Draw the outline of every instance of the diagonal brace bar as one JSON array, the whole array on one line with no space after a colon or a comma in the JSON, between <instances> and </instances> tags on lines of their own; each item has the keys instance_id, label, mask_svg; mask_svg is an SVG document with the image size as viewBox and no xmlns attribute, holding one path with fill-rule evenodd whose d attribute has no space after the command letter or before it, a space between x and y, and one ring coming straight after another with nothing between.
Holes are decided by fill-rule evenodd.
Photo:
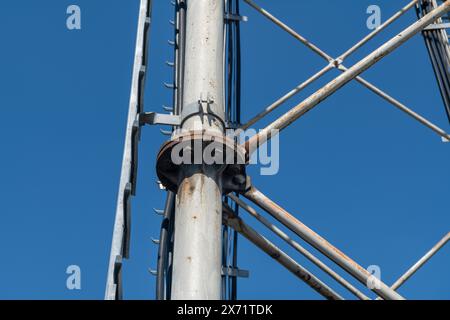
<instances>
[{"instance_id":1,"label":"diagonal brace bar","mask_svg":"<svg viewBox=\"0 0 450 320\"><path fill-rule=\"evenodd\" d=\"M372 274L327 241L282 208L268 198L253 186L247 191L243 195L249 200L273 216L273 217L299 236L305 241L318 250L366 286L372 278ZM379 280L379 286L370 289L383 298L389 300L403 300L404 298L384 283Z\"/></svg>"},{"instance_id":2,"label":"diagonal brace bar","mask_svg":"<svg viewBox=\"0 0 450 320\"><path fill-rule=\"evenodd\" d=\"M369 34L356 44L341 55L339 56L338 60L339 60L343 61L358 49L373 38L378 34L385 29L399 18L404 15L407 11L414 7L414 5L420 0L413 0L400 10Z\"/></svg>"},{"instance_id":3,"label":"diagonal brace bar","mask_svg":"<svg viewBox=\"0 0 450 320\"><path fill-rule=\"evenodd\" d=\"M329 275L353 294L357 297L362 300L371 300L351 284L334 271L324 263L312 254L298 243L293 240L285 233L261 215L253 208L236 196L232 194L228 195L228 196L251 215L255 218L270 230L282 239L297 251L304 256L309 260L316 265L323 271Z\"/></svg>"},{"instance_id":4,"label":"diagonal brace bar","mask_svg":"<svg viewBox=\"0 0 450 320\"><path fill-rule=\"evenodd\" d=\"M399 288L414 274L427 262L446 244L450 241L450 232L449 232L436 244L432 248L404 274L390 287L395 290Z\"/></svg>"},{"instance_id":5,"label":"diagonal brace bar","mask_svg":"<svg viewBox=\"0 0 450 320\"><path fill-rule=\"evenodd\" d=\"M413 7L417 0L414 0L398 12L379 27L351 48L344 53L339 58L334 59L329 55L321 50L319 55L326 60L331 62L321 70L306 81L276 101L241 127L244 131L256 122L275 109L333 68L337 68L343 72L348 70L343 64L344 59L350 55L360 47L392 23L407 11ZM407 107L403 104L363 78L359 76L354 79L373 92L433 131L442 137L444 141L449 141L449 135L443 130L425 118ZM266 11L250 1L249 4L265 16L278 25L284 30L293 35L302 43L316 52L314 45L285 24Z\"/></svg>"},{"instance_id":6,"label":"diagonal brace bar","mask_svg":"<svg viewBox=\"0 0 450 320\"><path fill-rule=\"evenodd\" d=\"M293 122L333 94L338 90L386 56L391 53L412 37L438 18L450 11L450 1L446 1L445 3L435 9L413 24L353 66L313 94L305 100L272 123L265 128L258 134L249 139L245 144L245 146L249 155L260 145L264 144L268 140L269 140L274 132L283 130Z\"/></svg>"},{"instance_id":7,"label":"diagonal brace bar","mask_svg":"<svg viewBox=\"0 0 450 320\"><path fill-rule=\"evenodd\" d=\"M329 300L344 300L343 298L306 269L296 262L293 259L256 231L245 223L240 217L234 215L234 213L228 205L224 204L223 211L224 223L238 232L278 262L320 294Z\"/></svg>"},{"instance_id":8,"label":"diagonal brace bar","mask_svg":"<svg viewBox=\"0 0 450 320\"><path fill-rule=\"evenodd\" d=\"M330 57L324 52L316 46L300 35L291 28L290 27L286 25L277 18L267 11L259 6L254 2L250 0L244 0L246 3L262 14L278 26L284 30L296 39L302 42L312 50L322 57L332 62L333 59Z\"/></svg>"},{"instance_id":9,"label":"diagonal brace bar","mask_svg":"<svg viewBox=\"0 0 450 320\"><path fill-rule=\"evenodd\" d=\"M335 67L330 63L308 79L293 89L273 103L261 112L248 121L248 122L241 126L241 129L245 130L249 128L258 121L273 111L292 97L300 92L315 81L320 78Z\"/></svg>"},{"instance_id":10,"label":"diagonal brace bar","mask_svg":"<svg viewBox=\"0 0 450 320\"><path fill-rule=\"evenodd\" d=\"M292 36L317 53L330 63L310 78L289 92L266 108L265 110L258 114L241 127L243 130L247 129L263 117L277 108L282 104L328 72L328 71L341 65L345 59L387 27L409 10L418 2L418 0L414 0L395 14L376 29L344 53L339 58L334 59L329 55L319 49L309 41L300 35L291 28L285 24L268 12L250 0L245 0L248 4L282 29L292 35Z\"/></svg>"}]
</instances>

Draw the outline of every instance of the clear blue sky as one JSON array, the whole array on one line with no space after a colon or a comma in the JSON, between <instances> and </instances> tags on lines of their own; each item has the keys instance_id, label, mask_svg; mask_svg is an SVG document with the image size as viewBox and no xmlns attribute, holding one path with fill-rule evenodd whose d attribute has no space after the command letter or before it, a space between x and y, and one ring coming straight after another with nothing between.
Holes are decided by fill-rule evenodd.
<instances>
[{"instance_id":1,"label":"clear blue sky","mask_svg":"<svg viewBox=\"0 0 450 320\"><path fill-rule=\"evenodd\" d=\"M121 161L135 41L138 1L71 0L25 1L2 0L0 4L0 71L1 204L0 243L0 298L59 299L103 299ZM450 146L360 85L351 83L284 132L281 137L280 174L262 178L251 168L255 185L365 267L376 264L382 267L382 279L390 285L450 229ZM324 61L243 4L242 11L250 20L242 26L243 58L243 118L247 119L324 66ZM333 56L337 56L366 34L366 8L371 4L381 5L383 21L408 1L374 0L278 1L258 0L268 9ZM150 242L159 235L160 219L152 213L152 207L162 208L165 196L155 185L155 155L164 138L156 128L145 128L142 135L137 195L133 202L131 259L124 266L125 298L154 299L154 279L146 270L156 265L157 247ZM416 37L363 75L368 79L444 128L450 130L422 38ZM239 298L315 299L320 297L245 240L240 240L239 266L250 270L251 278L239 280ZM161 111L160 106L171 102L170 93L161 83L172 79L171 71L163 62L171 59L172 49L166 43L172 36L172 7L168 1L155 1L151 39L150 74L147 82L145 110ZM399 291L407 298L450 299L450 250L448 246L438 254ZM415 13L411 12L346 61L351 65L415 20ZM65 25L66 9L69 4L78 4L82 11L82 31L68 31ZM82 291L66 290L66 266L78 264L82 271ZM281 108L279 114L303 99L339 73L334 71ZM292 250L287 251L335 288L334 283ZM258 226L252 218L243 214L250 225Z\"/></svg>"}]
</instances>

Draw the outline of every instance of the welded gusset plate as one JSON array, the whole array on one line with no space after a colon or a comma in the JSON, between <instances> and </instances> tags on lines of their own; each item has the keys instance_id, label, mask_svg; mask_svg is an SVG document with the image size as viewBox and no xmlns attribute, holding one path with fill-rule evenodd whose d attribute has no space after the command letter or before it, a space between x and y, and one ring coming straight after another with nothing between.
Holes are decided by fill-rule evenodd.
<instances>
[{"instance_id":1,"label":"welded gusset plate","mask_svg":"<svg viewBox=\"0 0 450 320\"><path fill-rule=\"evenodd\" d=\"M157 157L157 175L161 182L167 189L176 193L180 182L183 176L181 167L190 165L215 166L222 179L222 193L228 193L235 190L237 192L244 191L246 186L245 149L241 147L233 140L219 133L212 131L190 131L174 135L171 140L163 144Z\"/></svg>"}]
</instances>

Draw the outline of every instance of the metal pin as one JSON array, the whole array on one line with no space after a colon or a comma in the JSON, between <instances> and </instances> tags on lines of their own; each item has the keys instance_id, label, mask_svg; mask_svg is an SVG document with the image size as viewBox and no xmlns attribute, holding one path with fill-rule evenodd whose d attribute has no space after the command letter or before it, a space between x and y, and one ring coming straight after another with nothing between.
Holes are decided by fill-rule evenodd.
<instances>
[{"instance_id":1,"label":"metal pin","mask_svg":"<svg viewBox=\"0 0 450 320\"><path fill-rule=\"evenodd\" d=\"M168 83L164 82L163 84L166 88L170 89L174 89L175 87L173 83L171 84L172 83Z\"/></svg>"},{"instance_id":2,"label":"metal pin","mask_svg":"<svg viewBox=\"0 0 450 320\"><path fill-rule=\"evenodd\" d=\"M166 189L162 183L160 183L162 182L158 180L154 182L158 185L158 186L160 190L166 190Z\"/></svg>"},{"instance_id":3,"label":"metal pin","mask_svg":"<svg viewBox=\"0 0 450 320\"><path fill-rule=\"evenodd\" d=\"M164 213L164 210L153 208L153 210L157 215L161 215L161 217ZM160 184L160 182L157 183Z\"/></svg>"},{"instance_id":4,"label":"metal pin","mask_svg":"<svg viewBox=\"0 0 450 320\"><path fill-rule=\"evenodd\" d=\"M160 132L164 135L168 136L172 135L172 132L168 130L166 130L160 129Z\"/></svg>"},{"instance_id":5,"label":"metal pin","mask_svg":"<svg viewBox=\"0 0 450 320\"><path fill-rule=\"evenodd\" d=\"M173 110L173 107L169 107L164 105L162 107L165 111L169 112L173 112L174 108Z\"/></svg>"}]
</instances>

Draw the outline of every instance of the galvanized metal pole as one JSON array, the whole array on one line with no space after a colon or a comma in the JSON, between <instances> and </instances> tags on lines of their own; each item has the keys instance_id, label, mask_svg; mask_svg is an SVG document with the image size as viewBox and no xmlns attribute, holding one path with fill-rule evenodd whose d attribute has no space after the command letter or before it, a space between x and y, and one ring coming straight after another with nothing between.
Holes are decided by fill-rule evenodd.
<instances>
[{"instance_id":1,"label":"galvanized metal pole","mask_svg":"<svg viewBox=\"0 0 450 320\"><path fill-rule=\"evenodd\" d=\"M221 289L221 236L222 214L222 188L220 174L216 166L200 164L183 164L181 170L180 182L178 186L176 203L172 289L172 299L177 300L188 299L220 299ZM189 0L186 6L186 30L185 65L183 91L183 106L181 111L182 129L190 131L205 130L223 134L224 130L223 54L224 12L223 0Z\"/></svg>"}]
</instances>

